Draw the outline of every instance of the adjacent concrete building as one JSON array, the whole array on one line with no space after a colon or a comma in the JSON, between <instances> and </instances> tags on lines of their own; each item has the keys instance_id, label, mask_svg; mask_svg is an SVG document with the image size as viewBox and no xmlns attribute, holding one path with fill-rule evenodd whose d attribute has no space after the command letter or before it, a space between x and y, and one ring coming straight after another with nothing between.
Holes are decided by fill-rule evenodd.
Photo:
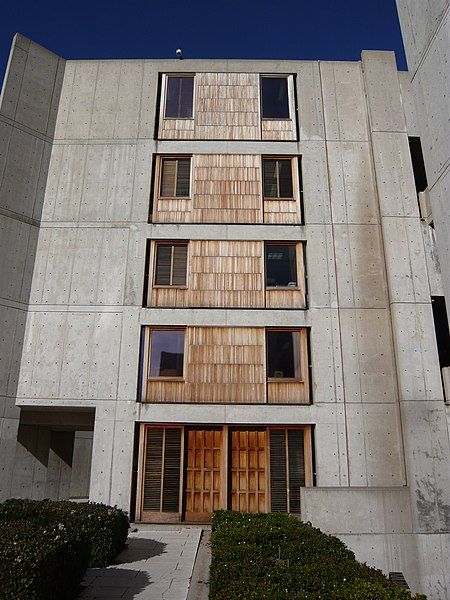
<instances>
[{"instance_id":1,"label":"adjacent concrete building","mask_svg":"<svg viewBox=\"0 0 450 600\"><path fill-rule=\"evenodd\" d=\"M403 571L410 586L435 598L446 598L449 591L449 439L431 299L441 277L421 219L408 137L418 136L418 124L407 73L399 73L391 52L363 52L362 62L183 60L66 61L17 34L14 40L0 103L1 334L0 338L1 496L83 498L122 506L140 521L204 521L219 507L251 511L287 510L344 539L360 558L387 571Z\"/></svg>"}]
</instances>

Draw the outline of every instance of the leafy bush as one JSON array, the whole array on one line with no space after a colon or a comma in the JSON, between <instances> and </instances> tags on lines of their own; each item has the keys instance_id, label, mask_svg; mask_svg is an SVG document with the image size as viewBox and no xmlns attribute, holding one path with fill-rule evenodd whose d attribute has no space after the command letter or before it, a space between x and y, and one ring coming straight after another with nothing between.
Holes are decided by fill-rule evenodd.
<instances>
[{"instance_id":1,"label":"leafy bush","mask_svg":"<svg viewBox=\"0 0 450 600\"><path fill-rule=\"evenodd\" d=\"M414 596L392 583L379 571L356 561L354 554L336 537L324 534L320 530L302 522L292 516L278 513L253 515L228 511L217 511L213 518L212 545L212 559L210 571L210 600L399 600L407 600ZM426 598L422 596L416 596L417 600Z\"/></svg>"},{"instance_id":2,"label":"leafy bush","mask_svg":"<svg viewBox=\"0 0 450 600\"><path fill-rule=\"evenodd\" d=\"M89 566L94 567L104 567L124 549L128 533L129 523L127 515L121 510L117 508L95 503L76 503L68 501L55 501L45 500L41 501L12 499L0 504L0 523L12 521L31 521L36 525L47 526L57 524L62 524L77 538L88 540L90 553Z\"/></svg>"},{"instance_id":3,"label":"leafy bush","mask_svg":"<svg viewBox=\"0 0 450 600\"><path fill-rule=\"evenodd\" d=\"M0 600L62 600L74 598L89 562L89 540L81 534L74 536L63 524L39 525L31 521L11 521L0 524Z\"/></svg>"}]
</instances>

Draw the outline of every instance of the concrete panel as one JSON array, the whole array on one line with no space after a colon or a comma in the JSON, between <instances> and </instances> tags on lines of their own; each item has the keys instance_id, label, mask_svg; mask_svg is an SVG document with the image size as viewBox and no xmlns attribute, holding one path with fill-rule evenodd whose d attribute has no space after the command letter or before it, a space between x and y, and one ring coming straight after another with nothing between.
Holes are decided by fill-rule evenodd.
<instances>
[{"instance_id":1,"label":"concrete panel","mask_svg":"<svg viewBox=\"0 0 450 600\"><path fill-rule=\"evenodd\" d=\"M307 62L301 63L297 69L297 89L298 113L300 136L300 140L323 140L325 136L324 126L323 105L320 77L319 62Z\"/></svg>"},{"instance_id":2,"label":"concrete panel","mask_svg":"<svg viewBox=\"0 0 450 600\"><path fill-rule=\"evenodd\" d=\"M446 296L447 312L449 322L450 324L450 268L444 268L450 264L450 204L448 200L450 196L450 167L447 171L430 191L430 196L434 218L436 234L437 249L439 254L439 260L441 265L442 281L443 290Z\"/></svg>"},{"instance_id":3,"label":"concrete panel","mask_svg":"<svg viewBox=\"0 0 450 600\"><path fill-rule=\"evenodd\" d=\"M384 265L379 227L375 225L333 225L337 279L338 300L341 307L380 308L388 305L387 288L385 278Z\"/></svg>"},{"instance_id":4,"label":"concrete panel","mask_svg":"<svg viewBox=\"0 0 450 600\"><path fill-rule=\"evenodd\" d=\"M325 224L330 223L331 218L329 200L328 177L325 142L302 142L300 148L302 159L303 191L304 213L306 224Z\"/></svg>"},{"instance_id":5,"label":"concrete panel","mask_svg":"<svg viewBox=\"0 0 450 600\"><path fill-rule=\"evenodd\" d=\"M369 144L362 142L327 142L327 153L330 183L330 191L333 223L368 224L374 224L378 222L378 211L377 196L372 168Z\"/></svg>"},{"instance_id":6,"label":"concrete panel","mask_svg":"<svg viewBox=\"0 0 450 600\"><path fill-rule=\"evenodd\" d=\"M75 69L73 75L73 80L71 83L72 73L68 73L68 78L64 77L62 95L66 95L66 85L71 87L71 94L68 111L67 122L65 129L65 139L84 139L89 138L92 116L98 71L100 62L92 61L75 62ZM56 136L59 137L62 132L56 127Z\"/></svg>"},{"instance_id":7,"label":"concrete panel","mask_svg":"<svg viewBox=\"0 0 450 600\"><path fill-rule=\"evenodd\" d=\"M434 228L428 225L425 221L421 221L420 225L422 230L422 236L424 247L425 257L428 275L429 291L432 296L444 295L443 289L441 269L437 247L436 233Z\"/></svg>"},{"instance_id":8,"label":"concrete panel","mask_svg":"<svg viewBox=\"0 0 450 600\"><path fill-rule=\"evenodd\" d=\"M112 473L111 480L110 503L123 508L129 512L131 484L133 469L134 431L134 420L118 420L115 421L114 434L113 463L114 467Z\"/></svg>"},{"instance_id":9,"label":"concrete panel","mask_svg":"<svg viewBox=\"0 0 450 600\"><path fill-rule=\"evenodd\" d=\"M3 298L20 302L22 297L22 288L27 256L28 241L31 227L29 224L1 215L0 216L0 283L1 281L0 296Z\"/></svg>"},{"instance_id":10,"label":"concrete panel","mask_svg":"<svg viewBox=\"0 0 450 600\"><path fill-rule=\"evenodd\" d=\"M404 112L402 104L395 57L394 52L362 51L362 64L369 108L371 127L372 131L391 132L405 132L406 128Z\"/></svg>"},{"instance_id":11,"label":"concrete panel","mask_svg":"<svg viewBox=\"0 0 450 600\"><path fill-rule=\"evenodd\" d=\"M411 81L411 74L407 71L403 72L398 72L398 77L401 94L401 98L406 124L406 129L408 136L420 136L417 113L414 98Z\"/></svg>"},{"instance_id":12,"label":"concrete panel","mask_svg":"<svg viewBox=\"0 0 450 600\"><path fill-rule=\"evenodd\" d=\"M125 305L142 306L143 302L144 277L143 276L145 269L146 245L146 241L141 232L130 230L128 246L125 285L124 298L123 302Z\"/></svg>"},{"instance_id":13,"label":"concrete panel","mask_svg":"<svg viewBox=\"0 0 450 600\"><path fill-rule=\"evenodd\" d=\"M95 502L110 503L110 494L112 471L112 464L114 441L115 417L115 402L103 402L96 411L96 416L93 436L92 459L91 473L89 490L89 499Z\"/></svg>"},{"instance_id":14,"label":"concrete panel","mask_svg":"<svg viewBox=\"0 0 450 600\"><path fill-rule=\"evenodd\" d=\"M345 410L343 405L322 404L315 407L312 417L314 424L314 450L316 473L316 486L349 486L347 440L347 429L345 415Z\"/></svg>"},{"instance_id":15,"label":"concrete panel","mask_svg":"<svg viewBox=\"0 0 450 600\"><path fill-rule=\"evenodd\" d=\"M342 359L345 389L345 401L363 403L395 403L397 399L395 361L392 342L389 310L364 310L339 309L340 332L342 348Z\"/></svg>"},{"instance_id":16,"label":"concrete panel","mask_svg":"<svg viewBox=\"0 0 450 600\"><path fill-rule=\"evenodd\" d=\"M320 67L324 108L326 140L357 141L368 141L367 119L364 88L360 63L338 62L321 62Z\"/></svg>"},{"instance_id":17,"label":"concrete panel","mask_svg":"<svg viewBox=\"0 0 450 600\"><path fill-rule=\"evenodd\" d=\"M20 93L21 85L26 64L28 51L18 46L13 40L2 88L0 99L0 114L10 119L14 120Z\"/></svg>"},{"instance_id":18,"label":"concrete panel","mask_svg":"<svg viewBox=\"0 0 450 600\"><path fill-rule=\"evenodd\" d=\"M380 403L376 404L346 404L347 422L350 486L366 486L371 487L388 486L401 486L406 484L403 457L403 446L399 412L397 404L385 404Z\"/></svg>"},{"instance_id":19,"label":"concrete panel","mask_svg":"<svg viewBox=\"0 0 450 600\"><path fill-rule=\"evenodd\" d=\"M74 438L72 469L70 484L69 495L70 499L85 499L89 498L89 487L92 457L93 431L76 431Z\"/></svg>"},{"instance_id":20,"label":"concrete panel","mask_svg":"<svg viewBox=\"0 0 450 600\"><path fill-rule=\"evenodd\" d=\"M27 314L24 310L17 310L17 315L13 337L5 338L0 335L1 338L8 340L8 345L4 353L2 351L3 356L9 357L9 368L8 375L6 379L7 383L7 390L6 392L9 397L14 398L16 394L19 379L24 338Z\"/></svg>"},{"instance_id":21,"label":"concrete panel","mask_svg":"<svg viewBox=\"0 0 450 600\"><path fill-rule=\"evenodd\" d=\"M15 457L19 419L17 418L10 418L0 417L0 454L2 457L0 464L0 502L11 497L11 489L13 476L15 469ZM0 399L1 404L3 399Z\"/></svg>"},{"instance_id":22,"label":"concrete panel","mask_svg":"<svg viewBox=\"0 0 450 600\"><path fill-rule=\"evenodd\" d=\"M22 311L16 308L0 306L0 396L7 396L9 379L12 371L12 367L14 343L15 336L18 320Z\"/></svg>"},{"instance_id":23,"label":"concrete panel","mask_svg":"<svg viewBox=\"0 0 450 600\"><path fill-rule=\"evenodd\" d=\"M94 139L107 139L114 136L114 125L119 83L120 69L120 61L98 61L98 67L97 76L95 84L95 92L91 118L91 123L89 133L89 138Z\"/></svg>"},{"instance_id":24,"label":"concrete panel","mask_svg":"<svg viewBox=\"0 0 450 600\"><path fill-rule=\"evenodd\" d=\"M144 63L138 62L122 61L120 67L120 72L117 99L117 104L115 110L114 139L124 139L137 138L138 134L143 81Z\"/></svg>"},{"instance_id":25,"label":"concrete panel","mask_svg":"<svg viewBox=\"0 0 450 600\"><path fill-rule=\"evenodd\" d=\"M421 233L421 224L419 219L408 219L392 217L382 219L382 225L387 268L386 268L389 291L390 302L399 302L414 303L428 302L430 297L429 285L426 277L427 271L423 241Z\"/></svg>"},{"instance_id":26,"label":"concrete panel","mask_svg":"<svg viewBox=\"0 0 450 600\"><path fill-rule=\"evenodd\" d=\"M141 96L141 107L139 125L138 138L144 138L153 139L155 132L155 111L157 103L158 71L164 72L158 65L149 61L145 61L143 67L142 91ZM171 72L170 68L165 72Z\"/></svg>"},{"instance_id":27,"label":"concrete panel","mask_svg":"<svg viewBox=\"0 0 450 600\"><path fill-rule=\"evenodd\" d=\"M152 174L153 146L152 142L139 142L136 147L136 161L134 171L134 176L132 196L132 207L131 220L134 222L147 222L149 217L150 207L150 191Z\"/></svg>"},{"instance_id":28,"label":"concrete panel","mask_svg":"<svg viewBox=\"0 0 450 600\"><path fill-rule=\"evenodd\" d=\"M443 395L434 329L431 304L393 304L391 309L397 364L397 373L400 399L405 401L430 400L443 400Z\"/></svg>"},{"instance_id":29,"label":"concrete panel","mask_svg":"<svg viewBox=\"0 0 450 600\"><path fill-rule=\"evenodd\" d=\"M308 293L308 303L311 308L318 307L337 307L336 269L332 226L320 225L313 226L308 226L307 242L305 252ZM311 272L314 276L307 276Z\"/></svg>"},{"instance_id":30,"label":"concrete panel","mask_svg":"<svg viewBox=\"0 0 450 600\"><path fill-rule=\"evenodd\" d=\"M331 488L318 487L314 488L301 488L302 520L309 521L315 526L327 533L337 534L388 533L408 533L412 532L411 512L409 504L409 491L407 487L390 487L378 489L362 488Z\"/></svg>"},{"instance_id":31,"label":"concrete panel","mask_svg":"<svg viewBox=\"0 0 450 600\"><path fill-rule=\"evenodd\" d=\"M405 435L405 452L411 491L414 531L423 532L447 532L450 525L450 454L445 408L442 402L435 402L413 401L401 403L402 422Z\"/></svg>"},{"instance_id":32,"label":"concrete panel","mask_svg":"<svg viewBox=\"0 0 450 600\"><path fill-rule=\"evenodd\" d=\"M139 308L124 308L121 341L119 370L118 399L137 401L137 384L139 373L140 338L141 332L139 320L140 316L140 312Z\"/></svg>"},{"instance_id":33,"label":"concrete panel","mask_svg":"<svg viewBox=\"0 0 450 600\"><path fill-rule=\"evenodd\" d=\"M67 126L71 113L70 106L72 95L72 91L75 75L77 61L68 60L66 64L62 80L61 90L58 109L57 111L54 138L57 139L66 139Z\"/></svg>"},{"instance_id":34,"label":"concrete panel","mask_svg":"<svg viewBox=\"0 0 450 600\"><path fill-rule=\"evenodd\" d=\"M343 388L342 359L340 345L340 327L337 309L316 309L311 309L310 359L312 374L312 395L314 403L339 403L344 401Z\"/></svg>"},{"instance_id":35,"label":"concrete panel","mask_svg":"<svg viewBox=\"0 0 450 600\"><path fill-rule=\"evenodd\" d=\"M414 182L408 139L406 134L396 133L380 133L374 132L372 136L377 185L379 194L380 210L382 216L418 217L418 202Z\"/></svg>"}]
</instances>

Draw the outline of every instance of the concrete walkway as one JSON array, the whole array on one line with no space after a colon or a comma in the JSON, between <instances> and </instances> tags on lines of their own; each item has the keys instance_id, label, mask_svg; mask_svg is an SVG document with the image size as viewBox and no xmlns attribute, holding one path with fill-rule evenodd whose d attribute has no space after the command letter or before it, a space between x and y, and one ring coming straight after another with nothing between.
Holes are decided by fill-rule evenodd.
<instances>
[{"instance_id":1,"label":"concrete walkway","mask_svg":"<svg viewBox=\"0 0 450 600\"><path fill-rule=\"evenodd\" d=\"M76 600L112 599L133 600L186 600L198 547L203 528L196 526L183 526L171 527L142 525L138 527L138 531L129 535L127 548L119 555L114 564L102 569L88 569L82 584L83 590Z\"/></svg>"}]
</instances>

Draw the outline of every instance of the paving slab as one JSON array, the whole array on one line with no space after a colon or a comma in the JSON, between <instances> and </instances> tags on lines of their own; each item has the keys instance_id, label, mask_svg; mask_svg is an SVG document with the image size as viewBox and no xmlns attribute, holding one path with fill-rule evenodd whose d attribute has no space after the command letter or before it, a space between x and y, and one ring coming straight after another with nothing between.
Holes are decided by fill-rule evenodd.
<instances>
[{"instance_id":1,"label":"paving slab","mask_svg":"<svg viewBox=\"0 0 450 600\"><path fill-rule=\"evenodd\" d=\"M119 555L113 564L103 569L88 569L83 580L81 593L77 596L77 600L115 599L128 600L186 600L188 593L198 548L202 533L202 526L181 526L177 529L164 529L158 526L143 525L129 535L127 548Z\"/></svg>"}]
</instances>

